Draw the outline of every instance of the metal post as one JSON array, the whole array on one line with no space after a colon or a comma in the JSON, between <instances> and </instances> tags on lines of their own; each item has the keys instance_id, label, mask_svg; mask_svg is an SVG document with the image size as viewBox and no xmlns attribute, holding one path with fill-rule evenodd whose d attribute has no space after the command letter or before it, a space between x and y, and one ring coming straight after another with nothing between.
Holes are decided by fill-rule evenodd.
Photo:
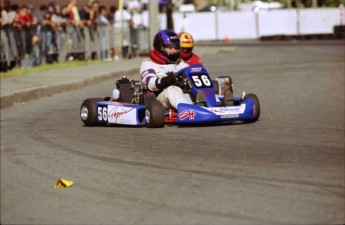
<instances>
[{"instance_id":1,"label":"metal post","mask_svg":"<svg viewBox=\"0 0 345 225\"><path fill-rule=\"evenodd\" d=\"M297 16L296 24L297 22L296 26L297 30L297 35L301 35L301 31L300 16L301 18L300 14L300 10L297 6L296 12Z\"/></svg>"},{"instance_id":2,"label":"metal post","mask_svg":"<svg viewBox=\"0 0 345 225\"><path fill-rule=\"evenodd\" d=\"M221 38L219 36L219 16L217 11L214 12L215 18L215 30L216 40L221 40Z\"/></svg>"},{"instance_id":3,"label":"metal post","mask_svg":"<svg viewBox=\"0 0 345 225\"><path fill-rule=\"evenodd\" d=\"M317 0L312 0L312 8L317 8L318 7Z\"/></svg>"},{"instance_id":4,"label":"metal post","mask_svg":"<svg viewBox=\"0 0 345 225\"><path fill-rule=\"evenodd\" d=\"M260 37L260 25L259 18L260 20L259 16L259 12L254 12L255 16L255 21L256 31L256 35L259 40Z\"/></svg>"},{"instance_id":5,"label":"metal post","mask_svg":"<svg viewBox=\"0 0 345 225\"><path fill-rule=\"evenodd\" d=\"M149 4L149 42L149 50L151 50L153 49L153 45L152 44L155 34L159 31L158 10L158 0L150 0L148 4Z\"/></svg>"},{"instance_id":6,"label":"metal post","mask_svg":"<svg viewBox=\"0 0 345 225\"><path fill-rule=\"evenodd\" d=\"M122 57L122 53L123 49L122 50L123 44L123 0L119 0L119 9L118 9L120 12L120 47L118 51L120 51L117 53L121 56L118 57Z\"/></svg>"},{"instance_id":7,"label":"metal post","mask_svg":"<svg viewBox=\"0 0 345 225\"><path fill-rule=\"evenodd\" d=\"M292 6L292 4L291 0L287 0L287 7L289 10Z\"/></svg>"},{"instance_id":8,"label":"metal post","mask_svg":"<svg viewBox=\"0 0 345 225\"><path fill-rule=\"evenodd\" d=\"M167 9L167 29L174 30L173 20L172 15L173 9L173 5L172 0L168 0Z\"/></svg>"}]
</instances>

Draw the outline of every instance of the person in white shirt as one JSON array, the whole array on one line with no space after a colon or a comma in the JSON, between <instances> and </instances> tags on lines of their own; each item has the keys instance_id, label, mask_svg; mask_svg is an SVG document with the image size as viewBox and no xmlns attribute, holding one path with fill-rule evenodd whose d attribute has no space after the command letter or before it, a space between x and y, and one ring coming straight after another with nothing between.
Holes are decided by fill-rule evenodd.
<instances>
[{"instance_id":1,"label":"person in white shirt","mask_svg":"<svg viewBox=\"0 0 345 225\"><path fill-rule=\"evenodd\" d=\"M128 3L128 9L129 13L137 13L140 9L140 4L138 0L130 0Z\"/></svg>"},{"instance_id":2,"label":"person in white shirt","mask_svg":"<svg viewBox=\"0 0 345 225\"><path fill-rule=\"evenodd\" d=\"M130 27L132 19L131 15L130 14L127 10L125 4L122 10L117 9L114 15L114 48L116 53L120 52L118 51L122 51L125 49L122 47L126 47L130 46L130 40L131 42L130 33ZM114 60L118 60L119 56L120 55L116 55ZM125 55L124 57L129 57L129 55Z\"/></svg>"}]
</instances>

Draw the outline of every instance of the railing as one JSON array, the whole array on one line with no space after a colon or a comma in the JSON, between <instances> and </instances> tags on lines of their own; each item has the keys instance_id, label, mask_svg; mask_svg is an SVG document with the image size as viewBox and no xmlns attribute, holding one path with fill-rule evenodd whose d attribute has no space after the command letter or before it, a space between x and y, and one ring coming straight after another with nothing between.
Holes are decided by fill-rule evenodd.
<instances>
[{"instance_id":1,"label":"railing","mask_svg":"<svg viewBox=\"0 0 345 225\"><path fill-rule=\"evenodd\" d=\"M130 53L132 52L128 49L135 41L135 30L129 28L129 24L125 25L121 28L115 28L111 25L96 26L90 27L88 26L78 27L71 24L65 24L55 30L41 25L37 25L18 29L14 26L10 25L1 26L0 55L1 71L6 71L16 66L35 66L44 63L52 63L66 60L87 59L100 59L109 60L120 57L121 52L125 58L128 51ZM122 41L116 40L121 38ZM127 30L127 35L124 34ZM120 33L123 35L118 35Z\"/></svg>"},{"instance_id":2,"label":"railing","mask_svg":"<svg viewBox=\"0 0 345 225\"><path fill-rule=\"evenodd\" d=\"M49 63L65 60L86 59L103 59L107 60L119 57L121 52L124 58L129 52L133 55L139 51L148 51L151 42L148 38L148 12L132 16L136 27L115 28L111 25L77 27L67 23L56 29L52 30L40 25L19 30L9 25L1 26L0 59L2 72L16 65L22 65L24 60L28 66L38 65L44 62ZM185 31L191 33L195 41L208 40L241 39L256 39L267 36L278 35L297 35L333 33L333 27L337 25L345 25L345 8L325 8L323 9L291 9L251 12L204 12L183 14L178 12L173 14L175 32ZM161 29L166 29L166 14L157 15Z\"/></svg>"}]
</instances>

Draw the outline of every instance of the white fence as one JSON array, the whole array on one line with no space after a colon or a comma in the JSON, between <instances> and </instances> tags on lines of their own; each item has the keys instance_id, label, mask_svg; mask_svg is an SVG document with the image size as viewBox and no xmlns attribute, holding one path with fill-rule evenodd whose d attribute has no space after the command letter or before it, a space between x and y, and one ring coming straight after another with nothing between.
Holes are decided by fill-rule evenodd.
<instances>
[{"instance_id":1,"label":"white fence","mask_svg":"<svg viewBox=\"0 0 345 225\"><path fill-rule=\"evenodd\" d=\"M345 13L343 9L333 8L326 8L322 9L302 9L298 10L292 9L288 9L261 11L257 13L245 11L241 12L208 12L190 13L186 14L178 13L173 13L174 25L174 30L177 32L185 31L191 33L195 40L222 40L227 38L232 39L257 39L264 36L283 35L296 35L333 33L333 27L336 25L344 25L342 21L345 21ZM143 14L134 17L136 24L141 24L148 28L148 18L147 14ZM159 15L162 30L166 28L166 15Z\"/></svg>"},{"instance_id":2,"label":"white fence","mask_svg":"<svg viewBox=\"0 0 345 225\"><path fill-rule=\"evenodd\" d=\"M300 11L300 34L326 33L332 33L333 31L333 26L336 25L340 25L341 21L341 14L339 9L306 9Z\"/></svg>"}]
</instances>

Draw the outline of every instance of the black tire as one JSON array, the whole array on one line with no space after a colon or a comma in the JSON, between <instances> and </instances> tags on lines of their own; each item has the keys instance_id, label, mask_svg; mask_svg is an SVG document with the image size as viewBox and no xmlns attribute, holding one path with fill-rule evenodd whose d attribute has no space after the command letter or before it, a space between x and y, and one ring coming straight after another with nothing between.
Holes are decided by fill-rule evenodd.
<instances>
[{"instance_id":1,"label":"black tire","mask_svg":"<svg viewBox=\"0 0 345 225\"><path fill-rule=\"evenodd\" d=\"M97 122L97 114L96 103L104 100L101 98L90 98L85 100L84 100L80 108L80 116L85 126L95 126Z\"/></svg>"},{"instance_id":2,"label":"black tire","mask_svg":"<svg viewBox=\"0 0 345 225\"><path fill-rule=\"evenodd\" d=\"M245 94L244 100L249 99L250 99L254 102L256 113L254 118L249 120L247 120L247 122L252 123L252 122L256 122L259 119L260 115L260 103L258 97L254 94L247 94L246 96Z\"/></svg>"},{"instance_id":3,"label":"black tire","mask_svg":"<svg viewBox=\"0 0 345 225\"><path fill-rule=\"evenodd\" d=\"M219 93L219 85L217 80L212 80L212 82L217 96Z\"/></svg>"},{"instance_id":4,"label":"black tire","mask_svg":"<svg viewBox=\"0 0 345 225\"><path fill-rule=\"evenodd\" d=\"M145 96L144 99L146 107L145 117L148 123L147 122L147 127L152 128L157 128L164 127L164 108L162 104L158 101L154 95L149 95L151 96Z\"/></svg>"}]
</instances>

